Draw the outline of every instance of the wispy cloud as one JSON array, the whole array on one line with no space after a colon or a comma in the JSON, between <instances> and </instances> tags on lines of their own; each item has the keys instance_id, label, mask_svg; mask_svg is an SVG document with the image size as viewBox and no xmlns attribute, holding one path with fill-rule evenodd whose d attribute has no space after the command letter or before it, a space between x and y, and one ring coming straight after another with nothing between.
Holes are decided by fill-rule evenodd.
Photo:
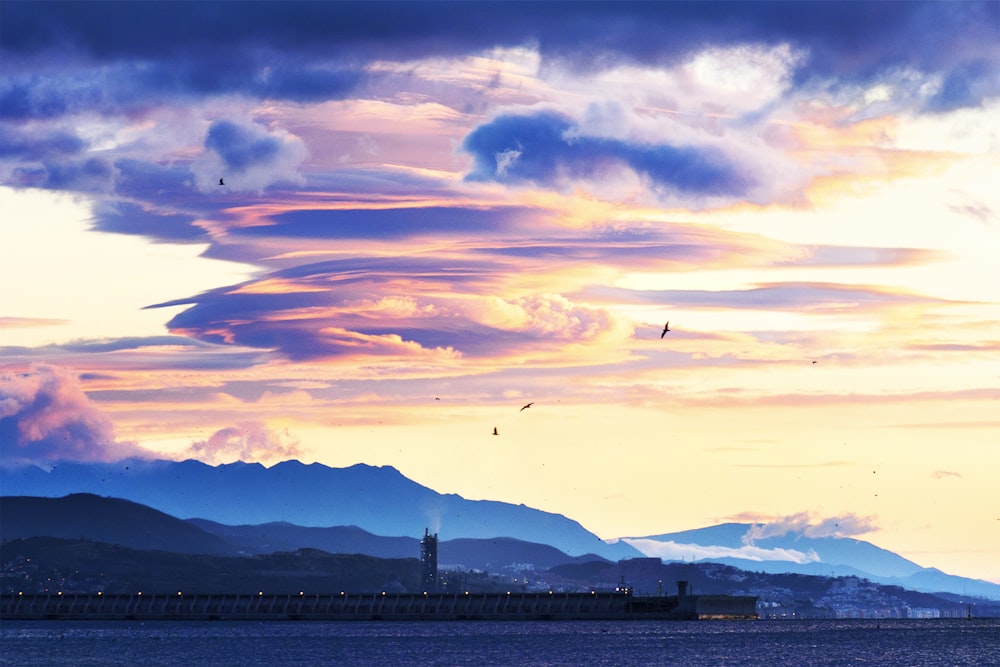
<instances>
[{"instance_id":1,"label":"wispy cloud","mask_svg":"<svg viewBox=\"0 0 1000 667\"><path fill-rule=\"evenodd\" d=\"M623 538L623 540L647 556L673 561L736 558L754 561L785 561L801 564L821 561L814 550L805 552L793 549L776 548L770 549L748 545L738 548L713 545L688 544L642 538Z\"/></svg>"}]
</instances>

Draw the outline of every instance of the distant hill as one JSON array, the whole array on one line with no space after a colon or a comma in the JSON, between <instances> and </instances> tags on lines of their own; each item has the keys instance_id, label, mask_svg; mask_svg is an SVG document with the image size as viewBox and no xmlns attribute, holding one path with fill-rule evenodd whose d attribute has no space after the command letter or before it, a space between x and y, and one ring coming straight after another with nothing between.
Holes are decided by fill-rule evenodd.
<instances>
[{"instance_id":1,"label":"distant hill","mask_svg":"<svg viewBox=\"0 0 1000 667\"><path fill-rule=\"evenodd\" d=\"M439 564L443 568L455 565L462 567L493 572L504 572L520 568L538 570L545 570L560 565L575 563L598 562L607 564L611 562L594 554L572 557L548 545L527 542L511 538L473 539L462 538L439 542Z\"/></svg>"},{"instance_id":2,"label":"distant hill","mask_svg":"<svg viewBox=\"0 0 1000 667\"><path fill-rule=\"evenodd\" d=\"M85 539L144 550L158 550L190 554L235 555L236 549L225 541L186 522L149 507L125 500L100 497L92 494L80 493L59 498L19 497L0 497L0 536L5 540L41 536L71 539Z\"/></svg>"},{"instance_id":3,"label":"distant hill","mask_svg":"<svg viewBox=\"0 0 1000 667\"><path fill-rule=\"evenodd\" d=\"M331 554L313 549L241 557L188 554L136 549L89 540L36 537L0 541L0 593L104 593L214 594L218 593L300 595L421 591L417 558L383 559L363 555ZM757 595L762 616L774 618L837 618L845 614L868 617L899 617L922 611L961 619L968 613L978 617L1000 617L1000 603L985 600L948 598L877 584L862 579L751 572L714 563L661 563L659 559L643 558L610 563L605 561L570 562L547 570L528 569L505 575L465 572L441 573L445 590L482 592L510 590L561 591L609 590L625 583L638 595L675 594L677 580L687 581L689 594Z\"/></svg>"},{"instance_id":4,"label":"distant hill","mask_svg":"<svg viewBox=\"0 0 1000 667\"><path fill-rule=\"evenodd\" d=\"M840 537L809 537L799 532L792 532L776 537L759 538L744 542L753 524L728 523L699 529L634 538L624 539L649 555L655 554L667 560L722 563L743 569L771 573L790 573L834 577L857 576L885 585L897 585L911 590L932 593L964 593L1000 601L1000 586L989 582L946 574L934 568L925 568L894 553L862 540Z\"/></svg>"},{"instance_id":5,"label":"distant hill","mask_svg":"<svg viewBox=\"0 0 1000 667\"><path fill-rule=\"evenodd\" d=\"M180 520L137 503L87 494L72 494L60 499L0 496L0 539L7 540L42 537L85 540L139 549L189 554L234 555L255 556L312 549L334 554L357 554L386 559L419 558L421 542L415 538L377 536L355 526L303 527L285 522L244 526L229 526L201 519ZM611 562L592 554L572 557L548 545L503 538L442 540L439 544L439 562L442 568L474 569L499 573L525 568L544 569L559 565L596 560L606 564Z\"/></svg>"},{"instance_id":6,"label":"distant hill","mask_svg":"<svg viewBox=\"0 0 1000 667\"><path fill-rule=\"evenodd\" d=\"M355 526L317 528L278 523L249 526L228 526L200 519L182 521L134 502L75 493L64 498L0 497L0 589L7 594L16 590L92 592L97 591L201 592L306 591L310 593L392 591L419 591L418 539L406 537L380 537ZM613 562L591 554L573 557L549 545L504 537L484 539L461 538L439 542L440 581L459 590L502 590L511 588L566 591L607 590L625 583L642 596L674 591L677 580L688 581L693 593L759 595L765 611L777 617L829 618L844 613L904 614L921 607L954 616L975 605L977 615L1000 614L1000 602L924 594L902 586L875 582L855 572L811 574L769 569L789 566L788 562L742 562L742 569L717 562L664 562L659 558L631 558ZM738 525L711 528L697 535L688 530L683 539L734 534ZM921 569L910 577L922 577L934 587L947 575L931 569ZM873 546L848 540L865 553Z\"/></svg>"},{"instance_id":7,"label":"distant hill","mask_svg":"<svg viewBox=\"0 0 1000 667\"><path fill-rule=\"evenodd\" d=\"M29 592L59 591L92 593L98 591L121 593L142 592L172 594L179 591L194 593L256 593L262 591L294 594L301 591L312 594L415 590L419 588L419 559L380 559L362 555L331 554L316 550L302 550L249 557L216 556L133 549L94 541L37 537L2 541L0 545L0 557L6 566L0 577L2 592L9 593L18 590Z\"/></svg>"},{"instance_id":8,"label":"distant hill","mask_svg":"<svg viewBox=\"0 0 1000 667\"><path fill-rule=\"evenodd\" d=\"M319 549L330 553L365 554L382 558L397 558L418 557L420 540L412 537L388 537L375 535L356 526L305 527L285 522L275 522L262 524L231 526L203 519L187 519L190 524L222 539L245 554L265 554L280 551L292 551L303 548Z\"/></svg>"},{"instance_id":9,"label":"distant hill","mask_svg":"<svg viewBox=\"0 0 1000 667\"><path fill-rule=\"evenodd\" d=\"M624 580L639 595L673 594L678 580L687 582L689 592L698 595L753 595L759 598L759 613L765 618L911 617L928 610L945 617L964 618L968 613L980 617L1000 617L1000 602L966 596L959 599L945 594L930 594L850 576L846 577L763 572L759 570L742 569L713 562L661 562L656 558L626 560L611 564L587 563L556 566L546 573L551 579L591 587L607 587Z\"/></svg>"},{"instance_id":10,"label":"distant hill","mask_svg":"<svg viewBox=\"0 0 1000 667\"><path fill-rule=\"evenodd\" d=\"M25 495L55 497L84 492L132 500L183 519L200 518L232 526L287 522L307 527L358 526L376 535L421 537L426 527L440 534L441 539L508 537L552 546L567 554L578 556L593 553L610 560L641 556L640 552L622 541L609 545L568 517L519 505L485 500L473 501L454 494L441 494L411 481L391 466L375 467L360 464L345 468L333 468L318 464L307 465L290 460L267 468L259 464L237 463L213 466L191 460L180 462L129 460L112 463L60 463L47 471L34 466L0 467L0 487L5 495Z\"/></svg>"},{"instance_id":11,"label":"distant hill","mask_svg":"<svg viewBox=\"0 0 1000 667\"><path fill-rule=\"evenodd\" d=\"M497 557L474 542L462 553L457 540L495 540L495 552L507 547L501 538L549 547L571 558L599 558L614 562L651 555L668 561L718 562L753 571L829 576L853 576L920 591L975 595L1000 601L1000 584L950 575L915 563L865 541L838 537L813 538L797 532L743 543L752 525L734 523L691 530L604 542L570 518L520 505L490 501L472 501L453 494L440 494L409 480L394 468L359 465L341 469L289 461L267 468L257 464L208 465L194 461L179 462L130 460L114 463L60 463L48 471L32 466L0 467L0 488L5 494L55 497L84 492L127 499L182 519L201 519L191 524L249 554L311 547L341 553L362 553L405 558L419 553L417 544L426 527L440 534L440 562L485 569ZM513 550L505 559L512 568L516 558L554 563L541 549L524 547Z\"/></svg>"},{"instance_id":12,"label":"distant hill","mask_svg":"<svg viewBox=\"0 0 1000 667\"><path fill-rule=\"evenodd\" d=\"M201 519L189 519L189 523L223 539L243 553L260 554L309 548L319 549L332 553L363 554L384 558L418 557L420 552L420 540L408 537L387 537L374 535L356 526L337 526L325 528L303 527L283 522L243 526L228 526ZM462 538L439 541L439 563L442 568L453 567L501 572L526 565L536 569L546 569L558 565L594 561L606 564L612 562L594 554L573 557L549 545L533 543L506 537L484 539Z\"/></svg>"}]
</instances>

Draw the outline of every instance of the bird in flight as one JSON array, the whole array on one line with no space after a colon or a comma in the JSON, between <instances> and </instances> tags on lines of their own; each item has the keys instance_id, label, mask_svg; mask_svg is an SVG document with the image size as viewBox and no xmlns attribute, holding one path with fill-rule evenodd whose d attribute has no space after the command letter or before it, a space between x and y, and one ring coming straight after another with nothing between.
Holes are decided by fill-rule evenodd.
<instances>
[{"instance_id":1,"label":"bird in flight","mask_svg":"<svg viewBox=\"0 0 1000 667\"><path fill-rule=\"evenodd\" d=\"M220 178L219 181L219 185L221 186L225 185L223 178Z\"/></svg>"},{"instance_id":2,"label":"bird in flight","mask_svg":"<svg viewBox=\"0 0 1000 667\"><path fill-rule=\"evenodd\" d=\"M661 339L664 337L665 333L669 332L669 322L668 320L665 324L663 331L661 333Z\"/></svg>"},{"instance_id":3,"label":"bird in flight","mask_svg":"<svg viewBox=\"0 0 1000 667\"><path fill-rule=\"evenodd\" d=\"M524 410L532 406L533 404L533 402L529 402L520 408L519 412Z\"/></svg>"},{"instance_id":4,"label":"bird in flight","mask_svg":"<svg viewBox=\"0 0 1000 667\"><path fill-rule=\"evenodd\" d=\"M498 432L496 427L494 427L492 435L498 435Z\"/></svg>"}]
</instances>

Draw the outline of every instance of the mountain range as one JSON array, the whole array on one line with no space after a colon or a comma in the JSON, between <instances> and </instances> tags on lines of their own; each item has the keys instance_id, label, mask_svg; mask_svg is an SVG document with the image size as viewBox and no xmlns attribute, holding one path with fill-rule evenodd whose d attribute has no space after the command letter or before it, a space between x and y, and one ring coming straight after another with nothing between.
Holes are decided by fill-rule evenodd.
<instances>
[{"instance_id":1,"label":"mountain range","mask_svg":"<svg viewBox=\"0 0 1000 667\"><path fill-rule=\"evenodd\" d=\"M1000 585L947 574L915 563L865 541L840 537L813 538L794 531L775 537L749 539L754 525L733 523L687 531L605 541L565 516L504 502L467 500L455 494L440 494L409 479L393 468L357 465L341 469L289 461L267 468L258 464L239 463L215 466L197 462L127 460L115 463L60 463L47 471L34 466L0 467L0 488L5 496L53 498L82 493L130 500L156 510L203 534L190 553L264 554L310 547L333 553L356 553L387 558L415 558L424 529L441 533L439 562L468 568L499 569L521 563L540 568L597 560L611 562L653 555L667 561L710 561L757 572L812 574L830 577L854 576L918 591L969 594L1000 601ZM13 517L23 499L5 498L0 505L0 533L5 540L27 534ZM78 537L86 509L75 509L76 515L40 535ZM192 537L175 525L165 538L178 544ZM89 539L105 541L97 531ZM83 508L92 500L81 499L78 504ZM112 543L132 544L117 537ZM160 548L146 543L136 548Z\"/></svg>"}]
</instances>

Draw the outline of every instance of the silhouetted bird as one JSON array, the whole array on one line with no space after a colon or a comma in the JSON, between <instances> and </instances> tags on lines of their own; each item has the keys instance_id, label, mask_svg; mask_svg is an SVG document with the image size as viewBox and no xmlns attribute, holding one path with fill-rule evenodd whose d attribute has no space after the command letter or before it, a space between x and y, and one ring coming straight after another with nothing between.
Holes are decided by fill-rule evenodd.
<instances>
[{"instance_id":1,"label":"silhouetted bird","mask_svg":"<svg viewBox=\"0 0 1000 667\"><path fill-rule=\"evenodd\" d=\"M665 333L669 332L669 321L667 321L662 332L661 333L661 339L664 337Z\"/></svg>"},{"instance_id":2,"label":"silhouetted bird","mask_svg":"<svg viewBox=\"0 0 1000 667\"><path fill-rule=\"evenodd\" d=\"M498 432L496 427L494 427L492 435L498 435Z\"/></svg>"},{"instance_id":3,"label":"silhouetted bird","mask_svg":"<svg viewBox=\"0 0 1000 667\"><path fill-rule=\"evenodd\" d=\"M521 407L519 411L523 411L523 410L528 408L532 406L534 402L530 402L525 405Z\"/></svg>"},{"instance_id":4,"label":"silhouetted bird","mask_svg":"<svg viewBox=\"0 0 1000 667\"><path fill-rule=\"evenodd\" d=\"M225 185L223 178L220 178L219 181L219 185L221 186Z\"/></svg>"}]
</instances>

